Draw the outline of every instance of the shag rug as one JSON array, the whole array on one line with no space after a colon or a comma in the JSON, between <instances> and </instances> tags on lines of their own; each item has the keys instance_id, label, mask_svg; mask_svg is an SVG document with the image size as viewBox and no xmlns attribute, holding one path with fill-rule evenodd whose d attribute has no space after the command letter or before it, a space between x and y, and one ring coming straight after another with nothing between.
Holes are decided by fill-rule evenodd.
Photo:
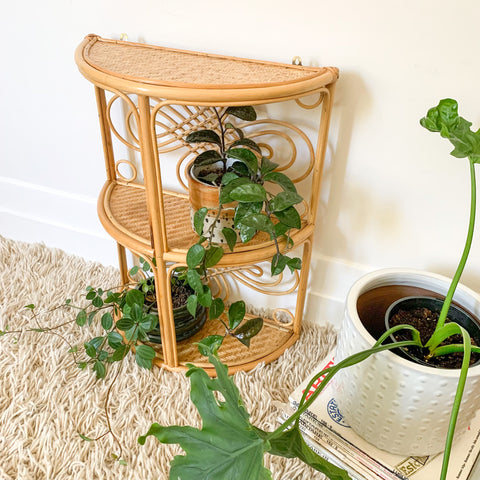
<instances>
[{"instance_id":1,"label":"shag rug","mask_svg":"<svg viewBox=\"0 0 480 480\"><path fill-rule=\"evenodd\" d=\"M189 397L189 383L183 374L169 372L155 367L152 371L139 368L129 355L116 382L110 387L118 365L114 366L105 380L97 381L91 369L79 370L74 363L65 340L80 347L95 335L95 326L80 328L73 322L56 331L62 335L32 332L0 336L0 479L5 480L96 480L164 480L168 479L169 461L182 450L177 446L164 446L151 436L143 447L137 443L137 437L146 433L152 423L200 425L200 419ZM73 303L81 304L86 285L115 287L119 281L118 270L85 260L42 245L17 242L0 237L0 330L18 331L27 326L38 327L25 305L34 304L38 311L47 311L71 298ZM253 371L236 373L235 379L250 412L252 423L267 430L275 429L279 402L286 402L289 394L310 372L335 343L336 335L334 328L305 323L300 340L279 359L268 365L259 364ZM324 477L298 461L267 456L265 461L275 480L320 479ZM126 465L114 460L113 454L119 455L119 448L110 434L95 442L83 441L79 433L95 439L106 431L105 401L110 388L109 416L112 428L122 447L121 455ZM58 309L46 313L38 319L42 327L51 327L71 320L76 316L73 311Z\"/></svg>"}]
</instances>

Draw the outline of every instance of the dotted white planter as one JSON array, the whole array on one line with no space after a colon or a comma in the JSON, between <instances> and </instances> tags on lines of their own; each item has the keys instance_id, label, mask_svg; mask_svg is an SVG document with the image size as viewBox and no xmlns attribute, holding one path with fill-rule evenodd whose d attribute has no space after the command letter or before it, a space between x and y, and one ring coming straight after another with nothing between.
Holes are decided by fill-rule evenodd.
<instances>
[{"instance_id":1,"label":"dotted white planter","mask_svg":"<svg viewBox=\"0 0 480 480\"><path fill-rule=\"evenodd\" d=\"M336 376L336 398L340 409L353 429L366 440L379 448L401 455L431 455L443 451L453 401L459 374L458 370L436 369L416 364L402 358L391 352L382 352L353 367L345 369ZM372 346L376 341L361 322L357 309L357 301L362 294L378 287L399 284L423 288L445 295L450 283L448 278L430 273L404 269L385 269L365 275L354 284L347 297L345 315L337 347L336 361ZM474 413L480 406L480 364L470 368L456 429L458 433L465 430ZM480 318L480 297L467 287L459 286L453 299L476 316Z\"/></svg>"}]
</instances>

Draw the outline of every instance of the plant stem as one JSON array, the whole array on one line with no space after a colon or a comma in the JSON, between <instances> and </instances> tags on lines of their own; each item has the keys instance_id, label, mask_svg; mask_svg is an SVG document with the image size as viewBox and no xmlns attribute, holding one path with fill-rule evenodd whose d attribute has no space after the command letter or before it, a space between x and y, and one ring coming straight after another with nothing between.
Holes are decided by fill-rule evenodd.
<instances>
[{"instance_id":1,"label":"plant stem","mask_svg":"<svg viewBox=\"0 0 480 480\"><path fill-rule=\"evenodd\" d=\"M470 250L472 242L474 230L476 210L476 191L475 164L473 160L469 157L470 170L471 188L470 215L468 231L466 240L462 256L446 296L437 324L436 329L440 328L444 325L453 297L466 263ZM426 347L430 346L427 342Z\"/></svg>"}]
</instances>

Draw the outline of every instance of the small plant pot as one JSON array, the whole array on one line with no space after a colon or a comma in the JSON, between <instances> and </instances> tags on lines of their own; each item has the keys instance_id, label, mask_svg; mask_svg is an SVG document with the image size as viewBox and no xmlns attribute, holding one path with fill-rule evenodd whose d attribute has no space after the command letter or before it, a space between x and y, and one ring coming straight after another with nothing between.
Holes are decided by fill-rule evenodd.
<instances>
[{"instance_id":1,"label":"small plant pot","mask_svg":"<svg viewBox=\"0 0 480 480\"><path fill-rule=\"evenodd\" d=\"M198 304L195 316L191 315L187 308L186 303L173 309L173 314L175 327L176 339L177 342L187 339L194 335L201 330L205 323L207 318L207 309ZM159 327L158 327L147 334L149 338L150 342L160 344L162 343L160 331ZM155 303L145 306L147 313L155 315L158 317L159 313ZM153 279L149 279L149 282L153 282Z\"/></svg>"},{"instance_id":2,"label":"small plant pot","mask_svg":"<svg viewBox=\"0 0 480 480\"><path fill-rule=\"evenodd\" d=\"M344 369L334 377L335 397L339 408L346 421L357 434L378 448L400 455L433 455L441 452L444 448L451 410L460 373L459 369L432 368L401 357L390 351L385 351L370 357L357 365ZM336 363L355 353L371 348L385 329L384 317L389 305L400 298L413 295L445 296L451 280L436 274L406 269L386 269L372 272L360 278L352 287L347 296L344 320L339 336L335 358ZM470 366L456 427L457 436L465 431L471 419L480 407L480 365ZM480 316L480 298L475 292L460 284L457 289L453 300L476 317Z\"/></svg>"},{"instance_id":3,"label":"small plant pot","mask_svg":"<svg viewBox=\"0 0 480 480\"><path fill-rule=\"evenodd\" d=\"M386 330L391 328L391 319L401 310L407 311L422 308L427 308L434 313L440 314L443 304L443 300L438 298L422 296L415 296L402 298L393 303L387 310L385 317L385 324ZM480 326L473 316L457 306L452 304L449 309L447 317L450 321L458 324L466 330L477 345L480 345ZM432 364L427 362L421 358L414 354L415 349L413 350L407 348L393 350L391 351L410 360L426 366L432 366ZM396 340L395 335L390 335L391 340L394 344ZM480 359L473 364L476 365L480 363Z\"/></svg>"},{"instance_id":4,"label":"small plant pot","mask_svg":"<svg viewBox=\"0 0 480 480\"><path fill-rule=\"evenodd\" d=\"M206 232L210 226L214 223L212 241L219 244L226 243L225 237L222 232L223 228L233 228L234 222L235 208L238 202L233 202L222 206L222 210L220 215L218 215L219 197L220 188L216 186L210 185L203 182L197 178L191 168L187 168L187 177L189 192L190 210L192 229L195 230L193 220L195 212L201 208L206 207L208 211L204 221L203 231ZM237 233L237 242L240 242L240 238Z\"/></svg>"}]
</instances>

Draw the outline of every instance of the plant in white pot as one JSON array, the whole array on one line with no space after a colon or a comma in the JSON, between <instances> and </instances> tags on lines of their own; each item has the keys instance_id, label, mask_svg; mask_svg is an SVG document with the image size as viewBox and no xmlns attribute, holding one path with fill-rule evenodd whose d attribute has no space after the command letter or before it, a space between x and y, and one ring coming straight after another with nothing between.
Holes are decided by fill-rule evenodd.
<instances>
[{"instance_id":1,"label":"plant in white pot","mask_svg":"<svg viewBox=\"0 0 480 480\"><path fill-rule=\"evenodd\" d=\"M470 366L472 353L480 355L480 348L472 344L469 332L456 322L443 322L444 312L436 324L435 332L428 340L422 340L420 332L412 325L402 324L385 331L385 326L372 325L370 334L359 316L378 319L382 325L386 307L384 302L391 303L392 292L381 290L395 283L401 287L394 296L409 294L412 289L429 290L432 295L446 295L445 312L449 313L449 306L453 299L475 314L480 316L480 298L468 289L458 284L472 241L475 216L475 196L476 190L474 164L480 159L480 133L471 131L469 122L458 116L456 101L445 99L429 111L422 124L430 130L439 132L455 145L454 157L468 157L470 164L472 196L469 232L460 265L449 289L448 280L436 275L389 270L368 275L355 284L348 297L345 321L339 341L335 365L318 373L311 379L297 412L272 432L265 432L252 425L237 388L227 373L227 368L218 358L215 345L200 345L202 352L216 368L218 378L211 380L202 368L191 367L187 374L191 380L191 397L203 419L203 428L152 425L146 435L138 439L142 443L152 434L163 443L179 443L186 454L173 459L169 478L187 480L207 479L254 480L272 479L271 474L263 465L264 452L289 458L297 457L333 480L345 480L350 478L347 473L312 452L303 440L299 424L299 417L315 400L335 374L341 372L337 382L339 408L356 430L383 449L392 438L391 450L404 453L405 445L395 445L397 438L415 446L415 454L420 454L419 436L401 426L391 428L390 410L404 423L437 438L427 447L430 453L437 453L445 446L444 460L440 480L446 479L451 448L459 410L463 411L459 421L464 423L480 405L479 385L480 365ZM424 354L422 361L453 354L461 357L461 369L432 368L401 357L386 350L401 350L408 347L418 347ZM387 343L392 335L399 331L411 331L411 339ZM310 387L320 376L326 376L313 394L306 400ZM443 345L453 335L460 335L460 341ZM368 302L373 293L381 298L380 302ZM411 380L417 371L421 371L417 385ZM382 384L378 390L372 384L377 376ZM423 404L423 393L434 394ZM449 391L446 398L436 395L442 390ZM400 363L400 374L393 372ZM464 389L467 399L462 404Z\"/></svg>"}]
</instances>

